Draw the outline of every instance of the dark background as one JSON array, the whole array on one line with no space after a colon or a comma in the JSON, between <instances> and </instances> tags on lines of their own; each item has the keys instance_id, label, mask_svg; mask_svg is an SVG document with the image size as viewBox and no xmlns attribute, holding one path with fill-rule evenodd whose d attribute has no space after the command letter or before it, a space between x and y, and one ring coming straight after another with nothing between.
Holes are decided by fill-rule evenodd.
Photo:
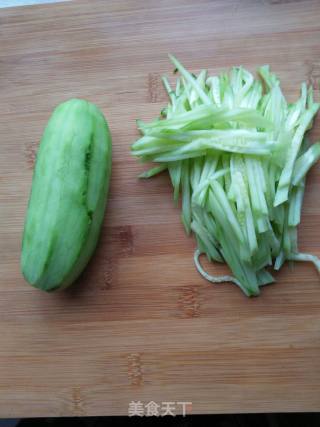
<instances>
[{"instance_id":1,"label":"dark background","mask_svg":"<svg viewBox=\"0 0 320 427\"><path fill-rule=\"evenodd\" d=\"M70 418L49 418L27 419L22 420L18 423L18 427L60 427L64 426L73 427L101 427L110 425L113 427L127 427L125 426L150 427L165 426L190 427L197 423L197 426L228 427L320 427L320 413L293 413L289 414L252 414L230 415L198 415L182 417L182 416L158 418L156 417L96 417ZM6 427L6 423L2 426Z\"/></svg>"}]
</instances>

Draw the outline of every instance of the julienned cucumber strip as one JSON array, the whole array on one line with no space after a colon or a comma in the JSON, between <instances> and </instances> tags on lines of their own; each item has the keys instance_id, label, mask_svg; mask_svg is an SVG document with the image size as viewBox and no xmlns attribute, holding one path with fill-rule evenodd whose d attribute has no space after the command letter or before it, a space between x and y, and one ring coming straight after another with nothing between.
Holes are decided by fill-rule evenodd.
<instances>
[{"instance_id":1,"label":"julienned cucumber strip","mask_svg":"<svg viewBox=\"0 0 320 427\"><path fill-rule=\"evenodd\" d=\"M161 112L160 117L149 123L136 121L142 137L132 145L132 154L144 160L159 163L139 176L143 178L148 178L168 169L174 192L174 201L182 200L182 213L181 218L187 233L194 232L198 246L194 255L195 265L201 275L212 283L233 282L248 296L259 295L260 287L275 281L266 268L272 266L278 271L285 261L311 261L320 273L320 260L314 255L298 253L297 227L300 222L306 175L320 157L320 142L310 146L305 135L311 127L314 118L319 109L319 104L314 102L312 88L303 83L299 99L294 104L288 104L281 90L279 79L272 73L267 65L260 67L258 71L260 79L255 79L250 72L241 67L234 67L227 73L223 73L218 76L209 76L207 71L203 70L197 75L188 72L176 58L168 55L179 73L174 90L166 76L162 79L170 100L169 104ZM198 259L203 252L210 261L227 262L234 276L212 276L205 272Z\"/></svg>"}]
</instances>

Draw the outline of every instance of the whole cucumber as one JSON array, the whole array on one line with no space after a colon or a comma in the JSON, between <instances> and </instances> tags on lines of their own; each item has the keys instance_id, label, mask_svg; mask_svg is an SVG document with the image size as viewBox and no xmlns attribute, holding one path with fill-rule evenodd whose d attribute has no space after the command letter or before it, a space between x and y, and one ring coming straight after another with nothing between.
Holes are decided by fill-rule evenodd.
<instances>
[{"instance_id":1,"label":"whole cucumber","mask_svg":"<svg viewBox=\"0 0 320 427\"><path fill-rule=\"evenodd\" d=\"M93 104L85 100L71 99L57 106L50 118L41 140L37 155L25 224L22 245L21 267L24 277L31 285L46 291L51 291L68 286L78 277L88 262L96 246L105 211L111 171L112 152L111 137L107 123L101 111Z\"/></svg>"}]
</instances>

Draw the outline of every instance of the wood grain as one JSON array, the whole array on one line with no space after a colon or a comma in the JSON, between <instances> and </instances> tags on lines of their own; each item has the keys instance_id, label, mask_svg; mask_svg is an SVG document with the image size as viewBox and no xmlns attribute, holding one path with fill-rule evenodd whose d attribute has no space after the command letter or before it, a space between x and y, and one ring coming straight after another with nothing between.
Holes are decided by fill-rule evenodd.
<instances>
[{"instance_id":1,"label":"wood grain","mask_svg":"<svg viewBox=\"0 0 320 427\"><path fill-rule=\"evenodd\" d=\"M167 100L160 83L160 75L172 72L166 53L172 52L193 71L203 68L216 72L240 63L252 70L267 62L280 76L286 94L291 101L297 96L300 82L306 79L315 86L320 76L320 1L266 1L152 0L147 2L128 0L112 1L82 1L0 10L0 135L0 408L1 417L127 414L129 401L191 401L193 413L283 411L320 411L320 282L312 265L285 266L277 276L278 283L265 289L259 298L247 299L233 285L213 286L200 278L193 265L194 240L185 236L180 221L180 211L173 206L170 185L165 174L149 181L139 181L136 177L143 168L129 153L130 144L137 138L135 118L147 120L156 116ZM101 107L108 119L113 135L114 157L111 192L99 246L90 264L75 286L62 293L47 295L28 286L21 277L19 265L21 235L38 141L52 109L62 101L74 96L86 98ZM300 235L301 249L320 255L320 212L319 199L320 169L317 165L310 174ZM320 137L318 119L312 137ZM222 271L223 267L207 266Z\"/></svg>"}]
</instances>

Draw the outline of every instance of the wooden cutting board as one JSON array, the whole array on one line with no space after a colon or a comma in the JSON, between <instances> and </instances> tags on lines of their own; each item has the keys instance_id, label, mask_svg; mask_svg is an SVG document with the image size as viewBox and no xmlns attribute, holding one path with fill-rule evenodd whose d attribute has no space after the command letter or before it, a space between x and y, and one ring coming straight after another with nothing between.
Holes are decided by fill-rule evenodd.
<instances>
[{"instance_id":1,"label":"wooden cutting board","mask_svg":"<svg viewBox=\"0 0 320 427\"><path fill-rule=\"evenodd\" d=\"M172 52L192 71L207 67L213 74L239 63L252 70L267 62L281 78L286 95L293 101L298 94L300 82L306 80L315 86L320 76L320 1L231 1L185 0L115 1L77 1L40 6L0 10L0 256L0 417L128 414L129 402L175 402L175 413L182 413L182 406L176 402L190 402L188 413L300 411L320 411L320 281L313 266L306 264L285 267L277 276L277 284L265 288L259 298L248 299L233 285L212 286L199 276L193 265L194 239L186 237L180 222L180 211L173 206L171 189L166 174L147 181L138 181L137 176L144 167L130 156L129 146L138 136L134 119L149 120L157 115L167 100L159 78L164 73L173 74L166 53ZM100 242L94 257L76 285L64 292L48 295L27 285L21 276L19 265L21 235L37 146L50 113L56 105L71 97L87 98L103 109L112 130L114 155L111 191ZM301 250L320 255L320 165L310 173L300 234ZM320 134L319 119L313 133L313 140ZM222 267L208 266L209 271L223 271Z\"/></svg>"}]
</instances>

